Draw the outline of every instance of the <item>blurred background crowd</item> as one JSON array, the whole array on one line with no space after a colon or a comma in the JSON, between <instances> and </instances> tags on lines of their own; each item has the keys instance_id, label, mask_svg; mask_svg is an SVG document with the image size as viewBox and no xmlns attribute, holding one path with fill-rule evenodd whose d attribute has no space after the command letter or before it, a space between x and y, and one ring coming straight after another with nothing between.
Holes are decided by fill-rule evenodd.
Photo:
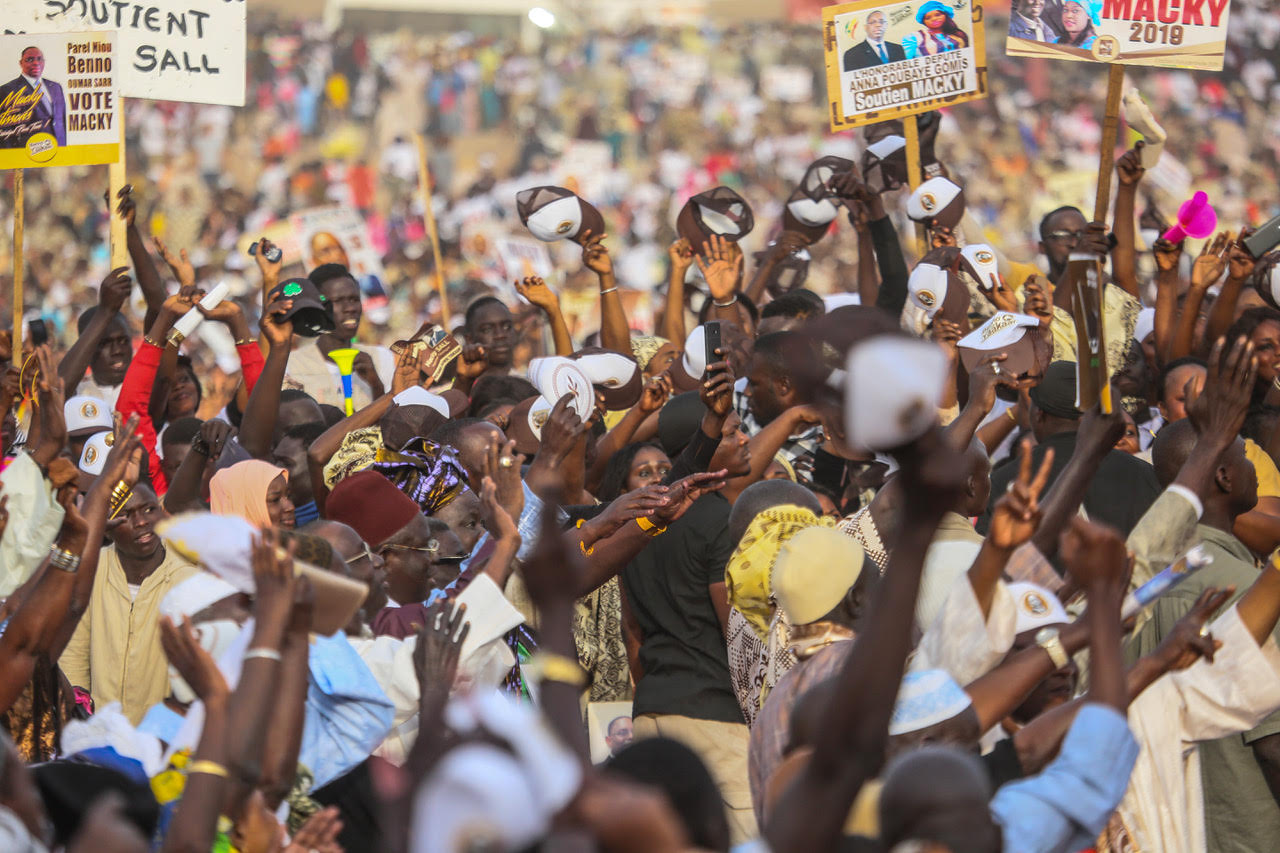
<instances>
[{"instance_id":1,"label":"blurred background crowd","mask_svg":"<svg viewBox=\"0 0 1280 853\"><path fill-rule=\"evenodd\" d=\"M753 205L758 226L743 244L749 258L775 235L785 195L816 155L858 156L863 133L829 133L819 16L810 8L803 22L744 23L736 26L622 26L605 31L565 32L559 26L498 36L412 25L392 14L320 24L294 22L255 7L249 10L249 81L245 108L127 100L128 166L144 228L244 293L256 285L257 269L245 250L253 236L279 234L296 211L337 204L362 218L389 303L367 314L361 340L380 343L389 328L414 328L417 314L439 313L438 302L413 297L431 292L434 265L423 222L415 131L426 134L450 305L454 318L473 297L493 289L514 305L513 279L528 272L503 241L529 239L514 211L517 190L539 184L572 184L604 213L631 324L648 332L666 268L676 213L689 195L720 183L738 188ZM1097 65L1004 57L1008 10L986 14L989 98L944 111L937 147L939 158L965 186L969 207L988 232L982 237L1020 261L1035 257L1039 217L1062 203L1092 208L1106 75ZM1234 0L1224 74L1129 68L1129 81L1140 89L1171 138L1161 163L1148 174L1138 212L1150 206L1168 218L1192 188L1207 190L1224 222L1261 223L1280 209L1280 18L1267 0ZM27 316L39 314L65 343L74 338L75 316L91 303L108 266L102 168L32 169L27 178ZM552 244L548 280L558 292L575 337L594 330L594 281L568 243ZM836 236L814 246L807 287L823 294L854 287L858 248L852 229L842 223ZM228 342L209 339L208 365L238 369ZM0 313L10 312L9 240L0 259ZM0 196L0 221L12 213L11 176ZM304 247L291 260L310 266Z\"/></svg>"}]
</instances>

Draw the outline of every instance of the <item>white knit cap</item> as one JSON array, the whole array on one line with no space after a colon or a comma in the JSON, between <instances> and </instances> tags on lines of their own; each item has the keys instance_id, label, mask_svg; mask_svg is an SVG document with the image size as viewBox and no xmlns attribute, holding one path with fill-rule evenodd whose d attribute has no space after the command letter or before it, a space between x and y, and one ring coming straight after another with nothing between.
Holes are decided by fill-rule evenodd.
<instances>
[{"instance_id":1,"label":"white knit cap","mask_svg":"<svg viewBox=\"0 0 1280 853\"><path fill-rule=\"evenodd\" d=\"M888 733L893 736L916 732L957 716L972 704L968 695L945 670L936 669L910 672L904 675L893 712Z\"/></svg>"}]
</instances>

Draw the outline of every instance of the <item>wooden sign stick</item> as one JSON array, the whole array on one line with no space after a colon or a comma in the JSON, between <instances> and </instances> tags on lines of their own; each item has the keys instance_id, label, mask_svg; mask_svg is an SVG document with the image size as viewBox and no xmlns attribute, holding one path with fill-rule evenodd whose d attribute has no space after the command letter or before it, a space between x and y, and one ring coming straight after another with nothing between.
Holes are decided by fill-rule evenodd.
<instances>
[{"instance_id":1,"label":"wooden sign stick","mask_svg":"<svg viewBox=\"0 0 1280 853\"><path fill-rule=\"evenodd\" d=\"M12 329L14 348L20 349L23 335L22 324L24 300L24 278L25 266L24 243L24 169L17 169L14 174L13 202L14 206L13 233L13 275Z\"/></svg>"},{"instance_id":2,"label":"wooden sign stick","mask_svg":"<svg viewBox=\"0 0 1280 853\"><path fill-rule=\"evenodd\" d=\"M419 187L424 207L424 221L433 253L435 286L440 298L442 327L449 331L450 316L446 286L444 279L442 259L432 202L427 141L422 133L414 133L418 152L420 169L419 176ZM425 294L416 294L421 304L425 305Z\"/></svg>"},{"instance_id":3,"label":"wooden sign stick","mask_svg":"<svg viewBox=\"0 0 1280 853\"><path fill-rule=\"evenodd\" d=\"M1100 145L1100 160L1093 221L1106 222L1109 214L1114 152L1117 143L1119 126L1119 113L1124 75L1124 65L1112 64L1109 69L1107 96ZM1106 378L1110 374L1103 369L1099 390L1099 400L1102 412L1110 414L1113 410L1110 382ZM1103 323L1099 322L1096 332L1100 350L1099 355L1105 365L1106 344ZM1098 283L1102 282L1102 261L1098 260ZM1100 303L1097 307L1100 322L1104 306Z\"/></svg>"},{"instance_id":4,"label":"wooden sign stick","mask_svg":"<svg viewBox=\"0 0 1280 853\"><path fill-rule=\"evenodd\" d=\"M922 169L920 151L918 119L918 115L910 115L903 118L904 135L908 182L909 190L914 191L922 182ZM922 257L928 252L927 237L924 225L916 223L917 254Z\"/></svg>"},{"instance_id":5,"label":"wooden sign stick","mask_svg":"<svg viewBox=\"0 0 1280 853\"><path fill-rule=\"evenodd\" d=\"M126 154L124 128L124 111L122 107L116 115L119 122L119 159L109 165L109 180L108 203L110 222L110 265L112 269L130 265L127 245L127 224L123 216L116 211L120 201L119 194L126 183Z\"/></svg>"}]
</instances>

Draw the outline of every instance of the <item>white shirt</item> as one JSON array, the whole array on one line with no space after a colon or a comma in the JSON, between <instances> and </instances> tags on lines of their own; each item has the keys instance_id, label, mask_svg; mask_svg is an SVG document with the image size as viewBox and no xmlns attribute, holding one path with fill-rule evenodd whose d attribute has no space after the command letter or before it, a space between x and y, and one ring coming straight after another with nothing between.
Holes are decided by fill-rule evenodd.
<instances>
[{"instance_id":1,"label":"white shirt","mask_svg":"<svg viewBox=\"0 0 1280 853\"><path fill-rule=\"evenodd\" d=\"M871 46L874 53L881 58L882 63L888 61L888 52L883 39L876 41L872 41L871 39L867 39L867 43Z\"/></svg>"},{"instance_id":2,"label":"white shirt","mask_svg":"<svg viewBox=\"0 0 1280 853\"><path fill-rule=\"evenodd\" d=\"M52 110L52 100L47 87L45 87L40 78L32 78L22 73L22 77L33 90L38 90L41 92L43 105Z\"/></svg>"},{"instance_id":3,"label":"white shirt","mask_svg":"<svg viewBox=\"0 0 1280 853\"><path fill-rule=\"evenodd\" d=\"M1139 850L1166 853L1204 851L1206 846L1202 781L1197 743L1249 731L1280 706L1280 650L1271 637L1259 648L1233 606L1210 625L1214 636L1223 643L1212 664L1202 659L1184 671L1171 673L1148 687L1129 707L1129 725L1142 748L1117 815Z\"/></svg>"}]
</instances>

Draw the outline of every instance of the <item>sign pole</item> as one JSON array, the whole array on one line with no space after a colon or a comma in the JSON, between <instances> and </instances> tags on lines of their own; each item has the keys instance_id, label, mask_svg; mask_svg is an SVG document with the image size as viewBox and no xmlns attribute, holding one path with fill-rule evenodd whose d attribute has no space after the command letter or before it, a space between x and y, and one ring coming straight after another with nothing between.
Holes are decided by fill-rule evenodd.
<instances>
[{"instance_id":1,"label":"sign pole","mask_svg":"<svg viewBox=\"0 0 1280 853\"><path fill-rule=\"evenodd\" d=\"M21 326L23 316L25 259L24 254L24 169L17 169L14 173L13 203L14 207L13 232L13 280L12 331L15 345L20 347L23 333Z\"/></svg>"},{"instance_id":2,"label":"sign pole","mask_svg":"<svg viewBox=\"0 0 1280 853\"><path fill-rule=\"evenodd\" d=\"M450 316L447 292L443 274L443 266L437 228L432 203L427 140L422 133L414 133L419 157L419 187L424 207L424 220L433 253L435 286L440 298L442 326L448 331ZM420 292L415 295L425 305L425 295Z\"/></svg>"},{"instance_id":3,"label":"sign pole","mask_svg":"<svg viewBox=\"0 0 1280 853\"><path fill-rule=\"evenodd\" d=\"M918 115L907 115L902 119L904 132L908 182L909 190L914 191L922 182L922 171L919 138ZM916 227L917 254L921 257L928 252L925 227L917 222Z\"/></svg>"},{"instance_id":4,"label":"sign pole","mask_svg":"<svg viewBox=\"0 0 1280 853\"><path fill-rule=\"evenodd\" d=\"M126 155L124 125L124 110L122 105L117 114L119 125L119 156L116 162L109 164L109 177L108 210L110 217L110 264L113 269L130 265L127 245L127 224L123 216L116 211L119 201L119 195L126 182Z\"/></svg>"},{"instance_id":5,"label":"sign pole","mask_svg":"<svg viewBox=\"0 0 1280 853\"><path fill-rule=\"evenodd\" d=\"M1118 138L1119 112L1124 74L1124 65L1112 64L1109 68L1108 86L1106 104L1100 147L1100 161L1094 215L1094 221L1106 221L1110 206L1110 198L1114 151Z\"/></svg>"}]
</instances>

